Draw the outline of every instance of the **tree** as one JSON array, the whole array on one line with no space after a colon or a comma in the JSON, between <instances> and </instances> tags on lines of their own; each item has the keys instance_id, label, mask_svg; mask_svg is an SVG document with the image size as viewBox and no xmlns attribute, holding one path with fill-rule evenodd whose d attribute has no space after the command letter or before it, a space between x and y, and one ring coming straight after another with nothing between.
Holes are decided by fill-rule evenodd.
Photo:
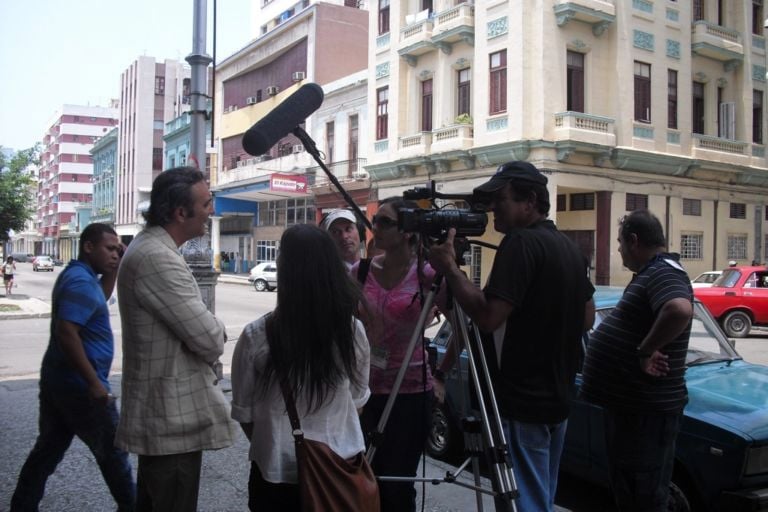
<instances>
[{"instance_id":1,"label":"tree","mask_svg":"<svg viewBox=\"0 0 768 512\"><path fill-rule=\"evenodd\" d=\"M34 147L18 152L8 161L0 152L0 243L8 242L10 230L21 231L25 228L26 223L33 215L33 192L32 188L33 182L32 176L27 172L29 165L39 165L39 144Z\"/></svg>"}]
</instances>

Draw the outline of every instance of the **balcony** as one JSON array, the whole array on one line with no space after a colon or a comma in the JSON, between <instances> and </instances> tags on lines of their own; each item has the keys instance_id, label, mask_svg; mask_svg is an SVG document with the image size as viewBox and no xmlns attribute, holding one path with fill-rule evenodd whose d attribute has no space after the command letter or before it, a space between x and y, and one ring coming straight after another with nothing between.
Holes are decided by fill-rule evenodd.
<instances>
[{"instance_id":1,"label":"balcony","mask_svg":"<svg viewBox=\"0 0 768 512\"><path fill-rule=\"evenodd\" d=\"M729 71L742 63L744 59L744 50L740 35L738 31L710 23L706 21L695 21L692 28L692 52L697 55L723 62L725 70Z\"/></svg>"},{"instance_id":2,"label":"balcony","mask_svg":"<svg viewBox=\"0 0 768 512\"><path fill-rule=\"evenodd\" d=\"M463 3L437 14L434 18L434 24L432 42L446 54L450 54L452 46L455 42L463 41L470 45L474 46L474 6L468 3Z\"/></svg>"},{"instance_id":3,"label":"balcony","mask_svg":"<svg viewBox=\"0 0 768 512\"><path fill-rule=\"evenodd\" d=\"M426 10L414 15L407 15L406 20L407 26L401 30L398 53L410 66L415 66L419 56L434 50L435 46L432 42L433 21L428 16L428 10Z\"/></svg>"},{"instance_id":4,"label":"balcony","mask_svg":"<svg viewBox=\"0 0 768 512\"><path fill-rule=\"evenodd\" d=\"M399 139L397 159L404 159L422 156L431 153L432 136L432 132L420 132L416 134L400 137Z\"/></svg>"},{"instance_id":5,"label":"balcony","mask_svg":"<svg viewBox=\"0 0 768 512\"><path fill-rule=\"evenodd\" d=\"M454 151L467 150L471 148L474 144L473 135L473 124L456 124L450 126L434 130L432 133L432 143L430 148L431 154Z\"/></svg>"},{"instance_id":6,"label":"balcony","mask_svg":"<svg viewBox=\"0 0 768 512\"><path fill-rule=\"evenodd\" d=\"M601 36L610 25L614 23L616 15L615 10L614 0L555 0L554 11L556 18L557 25L563 27L572 20L578 21L587 24L591 26L593 34L597 37Z\"/></svg>"},{"instance_id":7,"label":"balcony","mask_svg":"<svg viewBox=\"0 0 768 512\"><path fill-rule=\"evenodd\" d=\"M616 145L615 126L615 119L577 112L568 112L562 112L554 114L554 137L555 141L568 141L612 147Z\"/></svg>"},{"instance_id":8,"label":"balcony","mask_svg":"<svg viewBox=\"0 0 768 512\"><path fill-rule=\"evenodd\" d=\"M692 134L693 146L693 157L698 159L707 160L728 164L734 164L749 165L751 157L750 144L746 142L699 134Z\"/></svg>"},{"instance_id":9,"label":"balcony","mask_svg":"<svg viewBox=\"0 0 768 512\"><path fill-rule=\"evenodd\" d=\"M345 188L350 188L346 185L352 185L352 189L364 188L370 185L369 175L364 169L368 159L360 158L359 159L334 162L326 166L331 172ZM307 178L310 188L317 189L328 188L334 190L332 183L324 171L318 166L314 166L306 169Z\"/></svg>"}]
</instances>

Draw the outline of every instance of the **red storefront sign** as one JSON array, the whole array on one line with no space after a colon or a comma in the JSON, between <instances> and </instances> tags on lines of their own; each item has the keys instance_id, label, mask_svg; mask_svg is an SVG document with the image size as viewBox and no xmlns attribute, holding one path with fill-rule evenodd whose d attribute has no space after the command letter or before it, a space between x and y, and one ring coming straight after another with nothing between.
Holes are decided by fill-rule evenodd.
<instances>
[{"instance_id":1,"label":"red storefront sign","mask_svg":"<svg viewBox=\"0 0 768 512\"><path fill-rule=\"evenodd\" d=\"M270 189L273 191L289 192L303 194L308 194L308 189L307 180L305 176L288 175L275 173L270 176Z\"/></svg>"}]
</instances>

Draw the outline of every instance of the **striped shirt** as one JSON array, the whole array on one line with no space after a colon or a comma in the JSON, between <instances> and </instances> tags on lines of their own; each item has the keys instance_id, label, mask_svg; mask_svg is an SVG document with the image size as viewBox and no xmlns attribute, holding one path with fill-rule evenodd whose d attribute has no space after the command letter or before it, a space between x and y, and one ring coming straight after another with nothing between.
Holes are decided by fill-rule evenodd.
<instances>
[{"instance_id":1,"label":"striped shirt","mask_svg":"<svg viewBox=\"0 0 768 512\"><path fill-rule=\"evenodd\" d=\"M588 401L611 409L637 413L672 412L681 410L687 402L687 393L684 377L686 356L691 324L673 341L662 348L661 352L667 355L670 369L665 377L652 377L641 371L638 358L638 347L650 330L664 304L672 299L683 298L692 301L692 291L687 274L677 261L678 254L660 253L635 275L616 306L590 337L583 370L582 396Z\"/></svg>"}]
</instances>

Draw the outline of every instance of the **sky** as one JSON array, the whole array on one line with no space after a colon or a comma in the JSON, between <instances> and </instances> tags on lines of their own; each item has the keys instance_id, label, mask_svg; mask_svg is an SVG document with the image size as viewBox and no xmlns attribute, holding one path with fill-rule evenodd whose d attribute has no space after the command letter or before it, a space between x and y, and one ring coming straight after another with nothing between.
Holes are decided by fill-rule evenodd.
<instances>
[{"instance_id":1,"label":"sky","mask_svg":"<svg viewBox=\"0 0 768 512\"><path fill-rule=\"evenodd\" d=\"M120 76L139 55L151 56L162 62L165 58L182 60L192 52L193 0L0 0L0 146L21 150L31 147L42 139L56 112L63 104L108 106L110 98L119 98ZM250 0L217 0L217 61L221 61L247 44L252 38ZM213 0L208 0L207 53L213 55Z\"/></svg>"}]
</instances>

